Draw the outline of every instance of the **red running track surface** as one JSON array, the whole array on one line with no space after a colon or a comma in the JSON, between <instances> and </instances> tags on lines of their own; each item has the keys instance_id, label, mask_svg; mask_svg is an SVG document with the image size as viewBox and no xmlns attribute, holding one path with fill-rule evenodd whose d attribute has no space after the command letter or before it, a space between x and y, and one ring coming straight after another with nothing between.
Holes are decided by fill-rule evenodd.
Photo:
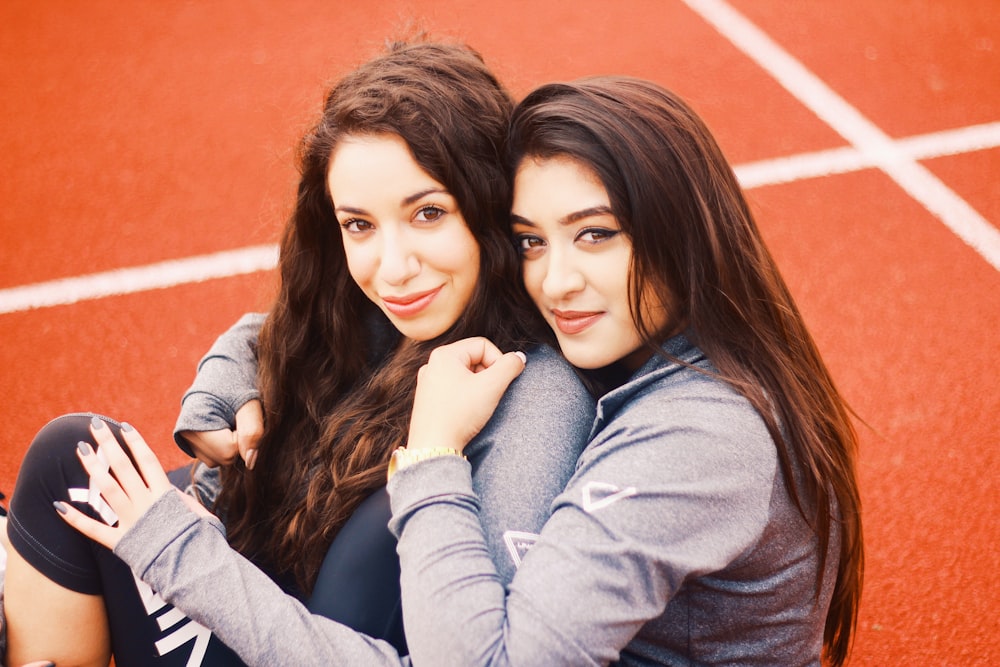
<instances>
[{"instance_id":1,"label":"red running track surface","mask_svg":"<svg viewBox=\"0 0 1000 667\"><path fill-rule=\"evenodd\" d=\"M481 3L414 1L367 3L294 2L54 3L8 0L0 5L0 161L0 305L21 286L274 242L294 189L291 146L319 107L324 84L375 52L384 38L403 35L413 23L475 45L518 95L543 82L599 73L622 73L655 79L685 95L705 117L743 178L759 162L851 146L833 126L846 117L820 119L794 82L787 87L705 18L705 3L664 0ZM897 147L925 134L925 150L915 157L935 184L954 196L937 216L928 209L926 190L909 191L879 168L793 170L790 182L780 182L772 163L764 163L748 191L763 229L838 382L862 420L861 466L868 559L860 626L851 665L988 665L1000 661L1000 523L1000 389L1000 268L995 245L979 253L945 225L969 206L977 223L995 231L1000 219L1000 85L1000 15L993 0L911 0L812 2L733 0L727 6L755 25ZM0 440L0 489L11 490L21 455L33 435L49 418L68 411L93 410L128 420L142 430L169 466L185 461L169 438L180 397L209 343L244 311L266 308L274 277L266 271L33 309L17 306L0 315L0 396L10 415Z\"/></svg>"}]
</instances>

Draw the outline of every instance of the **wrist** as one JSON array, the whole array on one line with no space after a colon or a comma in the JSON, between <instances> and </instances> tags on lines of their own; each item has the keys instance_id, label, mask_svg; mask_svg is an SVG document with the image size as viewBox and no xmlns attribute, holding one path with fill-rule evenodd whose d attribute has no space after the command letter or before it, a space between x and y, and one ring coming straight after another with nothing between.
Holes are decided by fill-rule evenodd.
<instances>
[{"instance_id":1,"label":"wrist","mask_svg":"<svg viewBox=\"0 0 1000 667\"><path fill-rule=\"evenodd\" d=\"M387 475L387 480L392 478L395 473L404 468L417 462L443 456L458 456L465 460L466 458L458 449L446 447L435 447L415 448L399 447L393 453L388 466Z\"/></svg>"}]
</instances>

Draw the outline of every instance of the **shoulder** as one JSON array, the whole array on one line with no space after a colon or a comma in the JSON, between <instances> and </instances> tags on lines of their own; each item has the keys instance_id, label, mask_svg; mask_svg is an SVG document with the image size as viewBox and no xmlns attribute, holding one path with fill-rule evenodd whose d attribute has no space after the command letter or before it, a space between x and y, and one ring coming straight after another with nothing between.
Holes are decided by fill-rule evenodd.
<instances>
[{"instance_id":1,"label":"shoulder","mask_svg":"<svg viewBox=\"0 0 1000 667\"><path fill-rule=\"evenodd\" d=\"M747 473L768 488L777 468L777 449L763 420L747 399L722 380L698 369L682 367L636 383L628 396L621 397L613 410L600 410L594 436L584 458L601 459L613 458L640 467L652 460L668 462L679 471L686 469L691 475Z\"/></svg>"},{"instance_id":2,"label":"shoulder","mask_svg":"<svg viewBox=\"0 0 1000 667\"><path fill-rule=\"evenodd\" d=\"M546 345L539 345L526 352L527 362L520 376L512 383L505 396L503 403L534 405L549 410L578 408L592 418L595 400L586 389L573 367L556 351Z\"/></svg>"},{"instance_id":3,"label":"shoulder","mask_svg":"<svg viewBox=\"0 0 1000 667\"><path fill-rule=\"evenodd\" d=\"M480 434L466 450L470 457L489 442L495 442L505 447L511 442L532 442L551 451L564 449L572 452L574 460L582 449L591 430L595 413L595 401L583 385L573 369L556 351L544 346L539 346L526 352L528 361L520 376L513 382L501 400L493 416Z\"/></svg>"}]
</instances>

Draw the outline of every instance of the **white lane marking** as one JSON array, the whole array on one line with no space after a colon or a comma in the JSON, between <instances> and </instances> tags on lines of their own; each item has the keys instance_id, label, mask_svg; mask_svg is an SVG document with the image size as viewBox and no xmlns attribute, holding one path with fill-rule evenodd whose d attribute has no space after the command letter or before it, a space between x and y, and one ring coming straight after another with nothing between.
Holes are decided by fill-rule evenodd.
<instances>
[{"instance_id":1,"label":"white lane marking","mask_svg":"<svg viewBox=\"0 0 1000 667\"><path fill-rule=\"evenodd\" d=\"M75 303L80 301L171 287L183 284L270 270L276 266L278 251L276 245L262 245L211 254L0 290L0 314ZM878 163L862 151L852 147L838 148L758 161L734 166L742 187L750 189L878 167ZM1000 147L1000 121L899 139L895 143L897 150L913 160L926 159Z\"/></svg>"},{"instance_id":2,"label":"white lane marking","mask_svg":"<svg viewBox=\"0 0 1000 667\"><path fill-rule=\"evenodd\" d=\"M852 146L837 148L747 163L734 167L742 187L749 189L766 186L878 167L876 163L863 153ZM995 122L898 139L895 146L912 160L922 160L993 148L1000 147L1000 122Z\"/></svg>"},{"instance_id":3,"label":"white lane marking","mask_svg":"<svg viewBox=\"0 0 1000 667\"><path fill-rule=\"evenodd\" d=\"M929 171L901 150L893 140L754 24L722 0L682 0L694 11L773 77L798 100L843 137L869 161L883 171L908 194L922 205L976 251L996 269L1000 271L1000 231Z\"/></svg>"},{"instance_id":4,"label":"white lane marking","mask_svg":"<svg viewBox=\"0 0 1000 667\"><path fill-rule=\"evenodd\" d=\"M75 303L80 301L171 287L186 283L198 282L273 269L277 262L277 246L263 245L168 261L142 266L121 269L0 290L0 314Z\"/></svg>"}]
</instances>

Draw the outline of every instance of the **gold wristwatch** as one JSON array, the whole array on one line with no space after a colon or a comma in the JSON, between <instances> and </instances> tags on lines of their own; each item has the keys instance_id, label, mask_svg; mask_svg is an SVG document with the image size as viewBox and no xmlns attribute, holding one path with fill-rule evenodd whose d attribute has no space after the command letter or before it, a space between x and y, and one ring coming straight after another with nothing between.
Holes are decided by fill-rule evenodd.
<instances>
[{"instance_id":1,"label":"gold wristwatch","mask_svg":"<svg viewBox=\"0 0 1000 667\"><path fill-rule=\"evenodd\" d=\"M387 479L391 479L396 472L416 462L432 458L451 455L466 458L458 449L440 447L436 448L427 448L411 450L404 447L399 447L394 451L388 464Z\"/></svg>"}]
</instances>

